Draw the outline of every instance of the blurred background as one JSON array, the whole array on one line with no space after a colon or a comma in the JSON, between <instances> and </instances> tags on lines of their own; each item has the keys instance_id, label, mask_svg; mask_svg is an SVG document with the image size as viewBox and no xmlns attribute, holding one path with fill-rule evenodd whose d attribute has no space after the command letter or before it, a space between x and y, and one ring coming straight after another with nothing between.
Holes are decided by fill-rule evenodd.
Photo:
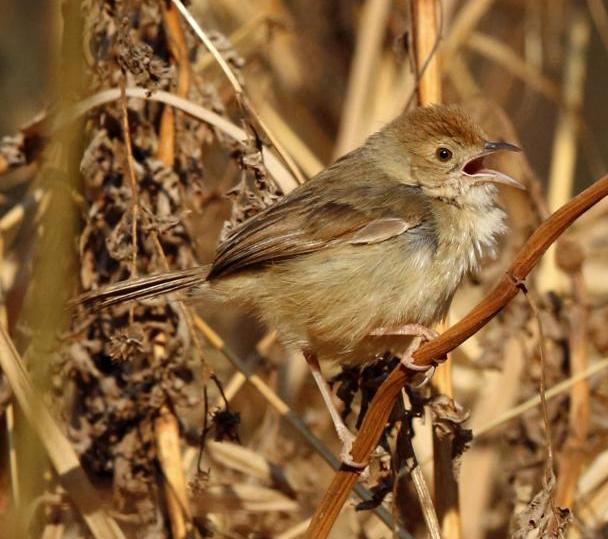
<instances>
[{"instance_id":1,"label":"blurred background","mask_svg":"<svg viewBox=\"0 0 608 539\"><path fill-rule=\"evenodd\" d=\"M118 523L126 537L300 537L330 480L338 444L327 413L301 357L291 357L256 319L220 305L160 300L93 313L64 305L80 292L133 276L210 262L220 236L350 150L416 100L415 32L432 35L444 103L460 103L494 136L520 144L525 155L500 157L500 168L527 185L527 193L503 193L512 231L503 241L500 254L460 288L449 321L459 320L483 297L539 222L607 171L608 6L604 0L333 0L193 0L186 5L236 77L235 87L171 2L82 0L48 3L31 0L3 3L0 24L0 238L1 321L17 348L14 356L3 350L0 512L5 537L114 537L97 521ZM383 454L374 461L367 481L343 510L331 537L426 537L418 493L395 450L397 432L412 421L414 448L433 497L443 537L604 537L608 528L608 386L605 381L608 346L608 204L600 204L579 221L532 275L528 284L543 323L547 385L560 388L548 404L554 460L547 458L547 438L538 402L541 336L530 306L520 297L483 331L456 350L432 394L404 396L408 414L395 415L385 433ZM342 373L335 385L353 427L377 385L380 371ZM472 438L468 451L447 456L450 482L445 479L438 432L448 423L451 441ZM413 29L412 6L433 3L436 25ZM24 406L41 397L50 417ZM436 394L448 394L451 413L437 408ZM62 471L76 469L78 481L68 481ZM29 386L17 386L26 364ZM82 504L95 507L92 524ZM245 107L236 97L241 91L249 98Z\"/></svg>"}]
</instances>

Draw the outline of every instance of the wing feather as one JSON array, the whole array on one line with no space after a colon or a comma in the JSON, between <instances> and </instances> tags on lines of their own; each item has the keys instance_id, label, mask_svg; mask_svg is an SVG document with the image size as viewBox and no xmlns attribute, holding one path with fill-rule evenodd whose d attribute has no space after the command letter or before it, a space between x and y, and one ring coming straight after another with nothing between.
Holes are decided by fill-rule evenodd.
<instances>
[{"instance_id":1,"label":"wing feather","mask_svg":"<svg viewBox=\"0 0 608 539\"><path fill-rule=\"evenodd\" d=\"M385 241L420 225L428 209L424 197L418 188L405 185L392 178L379 176L379 180L370 185L361 171L347 182L328 177L326 173L331 173L331 168L295 190L282 200L255 216L233 231L219 247L208 278L212 279L242 270L307 254L341 243L361 245Z\"/></svg>"}]
</instances>

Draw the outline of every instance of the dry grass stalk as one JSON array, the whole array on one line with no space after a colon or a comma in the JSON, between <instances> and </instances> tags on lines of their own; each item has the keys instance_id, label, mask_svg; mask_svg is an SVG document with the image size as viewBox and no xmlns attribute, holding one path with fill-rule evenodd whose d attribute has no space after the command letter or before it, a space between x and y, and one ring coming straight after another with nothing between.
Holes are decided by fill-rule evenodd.
<instances>
[{"instance_id":1,"label":"dry grass stalk","mask_svg":"<svg viewBox=\"0 0 608 539\"><path fill-rule=\"evenodd\" d=\"M181 456L179 430L176 416L164 405L154 422L158 457L163 474L165 495L169 514L173 539L184 539L192 533L191 516L184 473Z\"/></svg>"},{"instance_id":2,"label":"dry grass stalk","mask_svg":"<svg viewBox=\"0 0 608 539\"><path fill-rule=\"evenodd\" d=\"M449 65L452 58L469 38L471 34L475 29L479 21L487 12L492 6L495 0L468 0L464 6L459 11L452 24L441 49L441 57L444 65Z\"/></svg>"},{"instance_id":3,"label":"dry grass stalk","mask_svg":"<svg viewBox=\"0 0 608 539\"><path fill-rule=\"evenodd\" d=\"M61 482L66 489L74 504L80 511L92 534L97 539L124 539L124 535L114 520L99 504L100 497L89 481L70 442L66 437L44 403L39 398L22 361L5 329L0 324L0 367L7 378L17 401L25 416L38 435Z\"/></svg>"},{"instance_id":4,"label":"dry grass stalk","mask_svg":"<svg viewBox=\"0 0 608 539\"><path fill-rule=\"evenodd\" d=\"M509 268L494 288L466 317L435 339L425 344L415 352L413 358L417 364L426 365L450 351L481 329L510 301L519 293L518 284L528 275L551 244L582 214L600 200L608 196L608 176L604 176L557 211L541 224L518 252ZM390 413L394 402L408 378L407 372L397 367L382 385L372 401L351 452L354 459L358 461L366 461L375 447ZM330 531L357 478L358 472L343 468L338 471L316 511L306 537L324 539Z\"/></svg>"},{"instance_id":5,"label":"dry grass stalk","mask_svg":"<svg viewBox=\"0 0 608 539\"><path fill-rule=\"evenodd\" d=\"M540 394L512 408L474 429L475 438L478 438L487 434L502 425L522 415L531 409L541 404ZM552 399L560 395L582 381L587 379L599 373L608 368L608 358L597 362L583 371L569 377L546 391L545 396L546 401Z\"/></svg>"},{"instance_id":6,"label":"dry grass stalk","mask_svg":"<svg viewBox=\"0 0 608 539\"><path fill-rule=\"evenodd\" d=\"M411 433L403 421L397 435L395 454L395 463L396 473L394 490L398 488L400 476L406 472L411 480L413 484L420 501L420 505L427 529L431 539L442 539L441 530L432 497L425 480L422 468L417 459L412 442ZM398 412L400 416L405 417L406 410L403 393L397 402Z\"/></svg>"},{"instance_id":7,"label":"dry grass stalk","mask_svg":"<svg viewBox=\"0 0 608 539\"><path fill-rule=\"evenodd\" d=\"M475 477L474 481L462 480L461 488L462 534L468 539L481 539L486 536L486 529L478 515L486 515L491 506L491 498L501 464L500 457L495 448L483 443L474 443L479 437L478 425L485 425L497 415L501 416L515 403L521 388L521 376L524 371L524 349L522 339L518 336L511 336L505 344L502 356L504 366L499 372L489 373L485 376L483 386L472 410L469 424L474 436L474 442L463 458L460 476L464 478Z\"/></svg>"},{"instance_id":8,"label":"dry grass stalk","mask_svg":"<svg viewBox=\"0 0 608 539\"><path fill-rule=\"evenodd\" d=\"M553 141L552 158L547 196L549 208L554 211L570 198L573 191L573 186L577 152L577 142L578 118L583 99L584 85L586 73L586 60L590 31L587 16L578 8L575 13L570 27L569 38L563 82L563 98L564 106L560 112ZM544 259L540 270L538 283L543 291L563 289L564 283L563 276L555 264L555 251L553 247Z\"/></svg>"},{"instance_id":9,"label":"dry grass stalk","mask_svg":"<svg viewBox=\"0 0 608 539\"><path fill-rule=\"evenodd\" d=\"M188 49L185 41L185 37L180 23L179 14L174 4L165 5L163 1L162 6L164 27L167 34L168 47L174 62L177 66L177 85L176 92L178 96L185 98L188 94L190 83L190 63L188 59ZM163 111L159 128L159 140L157 154L158 159L167 166L172 166L175 159L175 120L173 108L165 107Z\"/></svg>"},{"instance_id":10,"label":"dry grass stalk","mask_svg":"<svg viewBox=\"0 0 608 539\"><path fill-rule=\"evenodd\" d=\"M237 142L246 142L248 135L243 130L221 116L200 105L171 93L158 90L149 95L148 91L142 88L125 88L126 97L146 99L163 103L179 109L187 114L213 126L222 131ZM116 100L120 98L120 89L111 89L102 91L83 100L73 107L65 114L55 119L51 126L53 131L83 115L90 110ZM265 164L269 172L282 190L286 193L297 185L297 181L291 173L268 147L264 146L262 150Z\"/></svg>"},{"instance_id":11,"label":"dry grass stalk","mask_svg":"<svg viewBox=\"0 0 608 539\"><path fill-rule=\"evenodd\" d=\"M299 184L303 183L304 179L298 169L290 155L285 151L282 145L262 120L259 115L252 106L248 97L244 89L228 64L221 55L213 43L180 0L172 0L173 3L181 13L197 36L213 56L225 74L233 88L237 97L238 102L262 129Z\"/></svg>"},{"instance_id":12,"label":"dry grass stalk","mask_svg":"<svg viewBox=\"0 0 608 539\"><path fill-rule=\"evenodd\" d=\"M225 358L229 360L235 368L243 374L251 385L257 389L264 398L291 426L334 470L339 470L341 463L330 450L311 432L299 416L292 411L288 404L283 401L262 378L253 372L246 364L227 348L221 337L199 316L194 316L194 322L195 326L213 347L223 354ZM390 529L393 525L393 520L386 508L381 505L372 509ZM373 497L368 489L358 483L354 488L356 494L364 501L369 500ZM405 533L398 536L405 538Z\"/></svg>"},{"instance_id":13,"label":"dry grass stalk","mask_svg":"<svg viewBox=\"0 0 608 539\"><path fill-rule=\"evenodd\" d=\"M435 53L441 30L438 26L437 2L433 0L413 0L412 4L414 49L417 73L419 78L417 86L418 104L423 106L442 102L441 73L439 59ZM452 460L452 439L448 436L440 438L433 428L434 484L436 510L442 534L447 539L456 539L460 537L460 521L457 479L454 474L454 468ZM433 387L438 393L453 397L452 371L452 360L448 357L448 361L439 367L433 381ZM447 328L447 324L440 327L440 331ZM428 530L432 533L432 528Z\"/></svg>"},{"instance_id":14,"label":"dry grass stalk","mask_svg":"<svg viewBox=\"0 0 608 539\"><path fill-rule=\"evenodd\" d=\"M433 0L412 0L412 25L416 66L417 73L419 78L417 88L418 104L422 106L442 102L441 81L441 75L438 55L435 53L442 28L438 28L439 18L437 11L437 2Z\"/></svg>"},{"instance_id":15,"label":"dry grass stalk","mask_svg":"<svg viewBox=\"0 0 608 539\"><path fill-rule=\"evenodd\" d=\"M561 507L572 507L577 482L586 459L587 449L586 445L589 428L590 406L589 384L586 378L572 385L570 392L569 426L568 435L558 460L559 470L556 492L556 504ZM580 246L573 242L566 240L559 245L558 262L561 268L569 274L574 305L570 308L569 355L570 375L574 376L585 372L588 367L588 309L589 299L582 273L583 256Z\"/></svg>"},{"instance_id":16,"label":"dry grass stalk","mask_svg":"<svg viewBox=\"0 0 608 539\"><path fill-rule=\"evenodd\" d=\"M380 60L382 40L386 30L386 25L391 2L387 0L366 0L361 13L356 45L350 71L348 87L341 116L340 125L333 157L338 157L351 150L361 142L363 137L367 135L365 127L366 113L366 103L371 83L374 77L375 69Z\"/></svg>"},{"instance_id":17,"label":"dry grass stalk","mask_svg":"<svg viewBox=\"0 0 608 539\"><path fill-rule=\"evenodd\" d=\"M561 92L558 84L543 75L542 72L524 60L513 50L507 45L489 35L475 32L469 38L466 44L468 48L506 68L512 75L518 78L551 101L560 104L561 102Z\"/></svg>"}]
</instances>

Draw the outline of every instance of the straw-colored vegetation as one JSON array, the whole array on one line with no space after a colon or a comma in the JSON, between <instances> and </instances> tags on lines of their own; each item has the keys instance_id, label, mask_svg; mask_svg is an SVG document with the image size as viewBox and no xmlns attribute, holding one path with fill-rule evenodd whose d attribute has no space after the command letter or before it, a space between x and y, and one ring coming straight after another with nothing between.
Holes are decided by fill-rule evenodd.
<instances>
[{"instance_id":1,"label":"straw-colored vegetation","mask_svg":"<svg viewBox=\"0 0 608 539\"><path fill-rule=\"evenodd\" d=\"M126 537L387 538L603 537L608 527L608 209L607 157L608 11L603 0L335 0L248 0L112 2L63 0L62 9L11 5L0 47L9 68L3 75L0 153L0 394L1 430L0 537ZM94 312L68 302L81 292L132 277L209 263L219 238L353 148L407 106L460 102L493 138L520 144L523 155L496 156L496 166L524 183L528 191L502 193L511 228L497 256L461 285L439 337L417 350L414 361L425 364L449 352L449 360L438 369L432 385L417 391L406 385L409 375L392 360L361 370L324 367L351 428L360 433L351 453L357 461L372 455L367 473L340 467L338 440L302 357L285 352L273 331L241 311L216 303L159 298ZM31 19L41 34L31 39Z\"/></svg>"}]
</instances>

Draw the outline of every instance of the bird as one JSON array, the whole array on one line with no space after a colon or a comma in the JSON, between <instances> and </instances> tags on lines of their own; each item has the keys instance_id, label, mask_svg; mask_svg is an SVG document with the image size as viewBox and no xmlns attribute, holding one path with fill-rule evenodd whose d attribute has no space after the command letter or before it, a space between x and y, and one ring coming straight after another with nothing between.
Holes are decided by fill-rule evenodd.
<instances>
[{"instance_id":1,"label":"bird","mask_svg":"<svg viewBox=\"0 0 608 539\"><path fill-rule=\"evenodd\" d=\"M289 349L302 352L326 403L342 444L341 459L347 465L361 467L349 454L354 438L336 409L330 388L320 371L320 363L331 362L343 365L365 365L382 359L389 352L400 357L407 368L422 370L411 361L412 346L433 337L432 325L444 319L457 288L467 273L477 271L484 259L495 255L499 239L507 230L506 215L498 200L498 184L525 189L519 181L486 165L486 156L499 151L522 151L518 146L507 142L489 140L483 129L458 105L434 105L406 110L360 145L278 201L232 230L218 247L212 264L124 281L81 295L77 303L101 309L121 302L184 291L190 296L213 295L258 315L264 323L276 330L280 341Z\"/></svg>"}]
</instances>

